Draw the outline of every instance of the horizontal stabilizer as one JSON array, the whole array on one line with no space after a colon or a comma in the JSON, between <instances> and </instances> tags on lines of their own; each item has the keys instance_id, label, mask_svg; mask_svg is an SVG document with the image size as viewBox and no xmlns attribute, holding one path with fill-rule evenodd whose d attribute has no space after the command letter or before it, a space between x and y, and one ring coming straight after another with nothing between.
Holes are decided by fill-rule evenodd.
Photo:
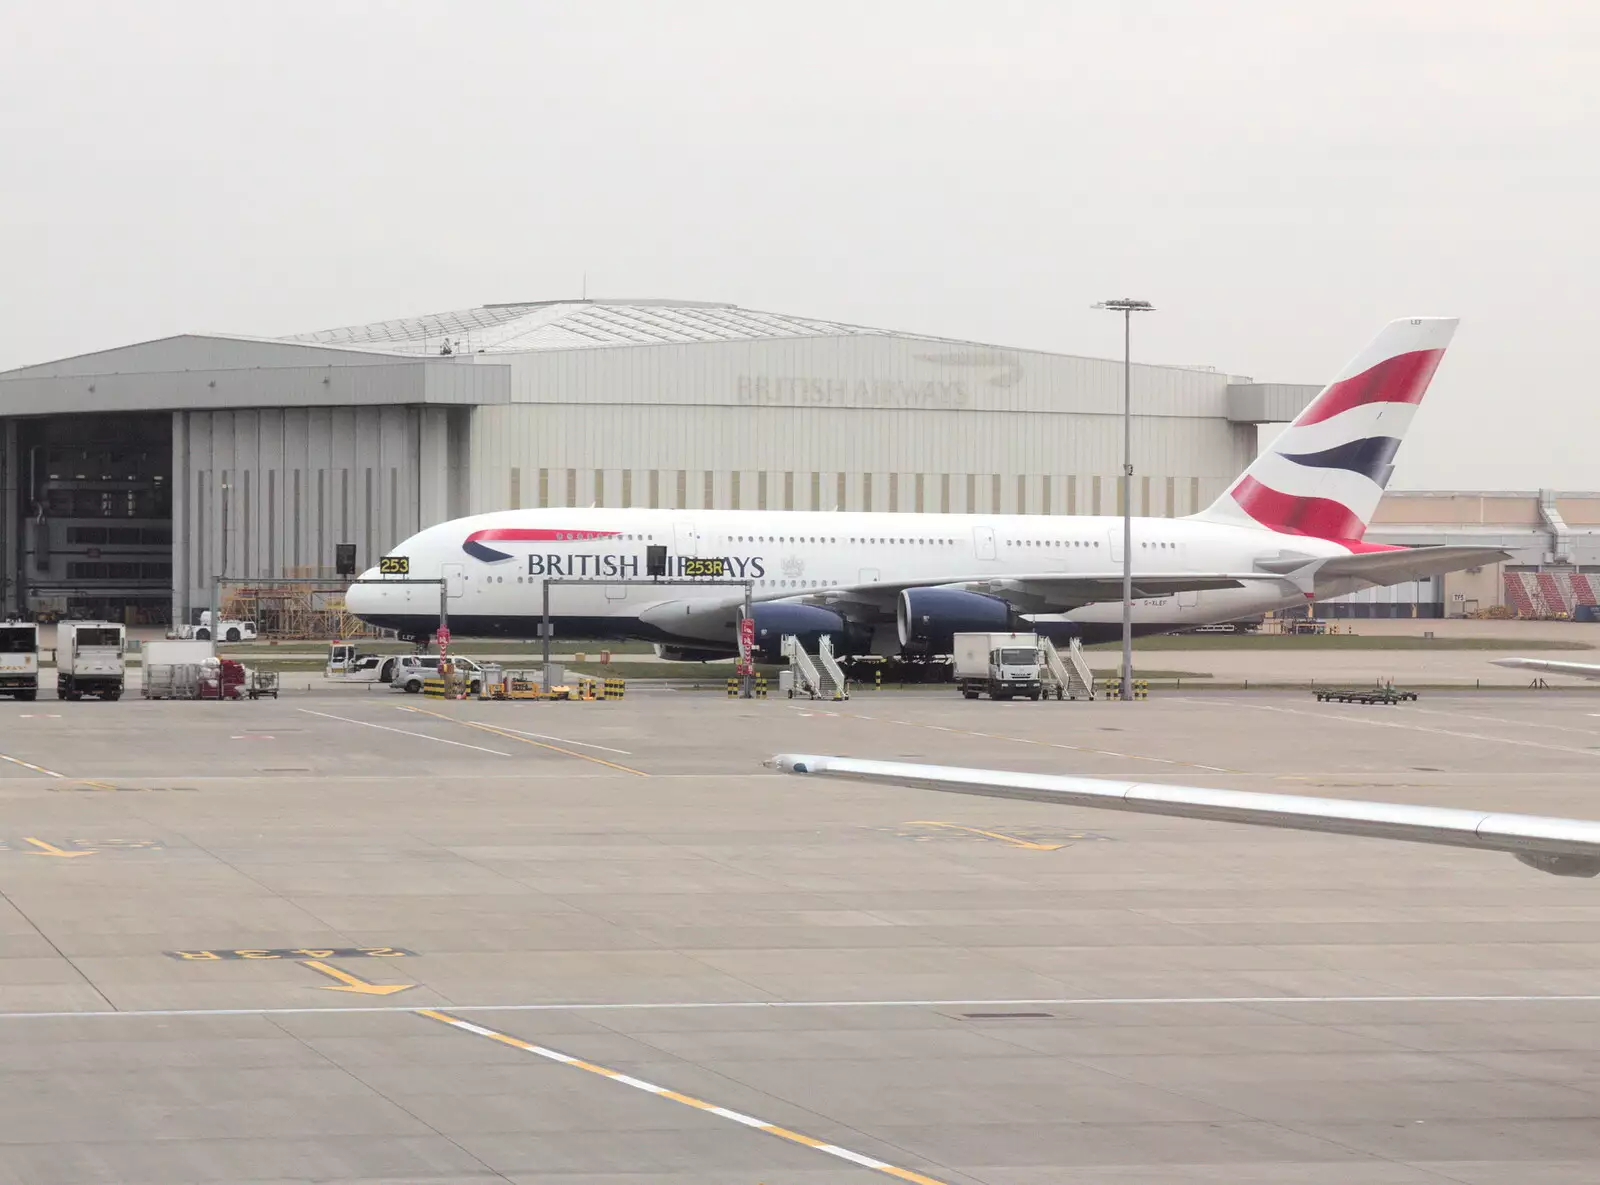
<instances>
[{"instance_id":1,"label":"horizontal stabilizer","mask_svg":"<svg viewBox=\"0 0 1600 1185\"><path fill-rule=\"evenodd\" d=\"M1303 571L1314 578L1316 595L1326 597L1368 586L1384 586L1419 580L1469 568L1496 563L1509 558L1509 553L1499 548L1466 546L1436 546L1364 553L1318 560L1301 557L1257 562L1261 570L1291 578Z\"/></svg>"},{"instance_id":2,"label":"horizontal stabilizer","mask_svg":"<svg viewBox=\"0 0 1600 1185\"><path fill-rule=\"evenodd\" d=\"M784 754L765 763L784 772L969 794L1317 832L1334 833L1503 852L1514 855L1520 862L1553 875L1593 877L1600 873L1600 822L1384 802L1311 797L1162 784L1152 784L986 769L961 768L827 756Z\"/></svg>"}]
</instances>

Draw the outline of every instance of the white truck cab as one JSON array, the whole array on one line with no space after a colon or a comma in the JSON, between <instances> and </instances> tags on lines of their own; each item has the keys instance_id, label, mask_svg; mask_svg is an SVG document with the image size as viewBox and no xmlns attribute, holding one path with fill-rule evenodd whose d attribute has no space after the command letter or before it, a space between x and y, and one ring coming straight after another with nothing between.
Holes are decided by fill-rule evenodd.
<instances>
[{"instance_id":1,"label":"white truck cab","mask_svg":"<svg viewBox=\"0 0 1600 1185\"><path fill-rule=\"evenodd\" d=\"M108 701L118 700L124 688L126 638L124 627L120 623L68 621L57 625L56 652L58 698L69 701L79 700L86 694Z\"/></svg>"},{"instance_id":2,"label":"white truck cab","mask_svg":"<svg viewBox=\"0 0 1600 1185\"><path fill-rule=\"evenodd\" d=\"M953 639L954 674L958 688L965 698L976 699L986 691L994 700L1024 697L1038 701L1043 693L1039 637L1031 633L957 633Z\"/></svg>"},{"instance_id":3,"label":"white truck cab","mask_svg":"<svg viewBox=\"0 0 1600 1185\"><path fill-rule=\"evenodd\" d=\"M35 623L17 620L0 621L0 695L10 695L21 701L36 700L38 688L38 628Z\"/></svg>"},{"instance_id":4,"label":"white truck cab","mask_svg":"<svg viewBox=\"0 0 1600 1185\"><path fill-rule=\"evenodd\" d=\"M397 659L401 656L362 653L354 643L336 641L330 644L329 656L325 669L325 676L330 680L355 683L373 682L388 683L393 680L397 667Z\"/></svg>"}]
</instances>

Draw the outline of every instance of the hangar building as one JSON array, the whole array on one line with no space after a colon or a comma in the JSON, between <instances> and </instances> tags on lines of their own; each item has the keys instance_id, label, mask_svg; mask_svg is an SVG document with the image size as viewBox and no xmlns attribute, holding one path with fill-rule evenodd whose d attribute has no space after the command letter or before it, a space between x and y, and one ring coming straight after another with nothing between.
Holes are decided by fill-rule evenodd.
<instances>
[{"instance_id":1,"label":"hangar building","mask_svg":"<svg viewBox=\"0 0 1600 1185\"><path fill-rule=\"evenodd\" d=\"M1040 513L1120 513L1122 363L928 337L712 303L599 300L503 304L276 338L190 333L0 373L0 578L6 611L189 621L209 602L214 579L334 578L336 544L354 543L360 570L416 529L454 516L511 507L616 506ZM1182 515L1208 504L1255 456L1258 424L1291 420L1317 387L1256 383L1206 367L1133 366L1135 514Z\"/></svg>"}]
</instances>

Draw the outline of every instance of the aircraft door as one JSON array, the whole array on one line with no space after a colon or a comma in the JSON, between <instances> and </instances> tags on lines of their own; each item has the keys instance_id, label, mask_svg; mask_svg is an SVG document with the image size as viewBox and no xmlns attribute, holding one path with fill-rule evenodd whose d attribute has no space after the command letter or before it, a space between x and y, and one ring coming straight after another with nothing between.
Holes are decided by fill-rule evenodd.
<instances>
[{"instance_id":1,"label":"aircraft door","mask_svg":"<svg viewBox=\"0 0 1600 1185\"><path fill-rule=\"evenodd\" d=\"M1199 604L1199 592L1194 590L1182 591L1177 594L1177 602L1180 609L1190 609L1197 608Z\"/></svg>"},{"instance_id":2,"label":"aircraft door","mask_svg":"<svg viewBox=\"0 0 1600 1185\"><path fill-rule=\"evenodd\" d=\"M693 523L689 521L679 521L674 524L674 551L677 556L698 556L698 534Z\"/></svg>"},{"instance_id":3,"label":"aircraft door","mask_svg":"<svg viewBox=\"0 0 1600 1185\"><path fill-rule=\"evenodd\" d=\"M1120 526L1108 532L1111 562L1120 565L1123 561L1124 550L1123 545L1123 533Z\"/></svg>"},{"instance_id":4,"label":"aircraft door","mask_svg":"<svg viewBox=\"0 0 1600 1185\"><path fill-rule=\"evenodd\" d=\"M997 558L995 534L993 527L980 526L974 528L975 557L980 560L993 560Z\"/></svg>"},{"instance_id":5,"label":"aircraft door","mask_svg":"<svg viewBox=\"0 0 1600 1185\"><path fill-rule=\"evenodd\" d=\"M461 597L464 593L465 580L464 573L464 565L457 563L442 565L442 577L445 582L446 596L453 599Z\"/></svg>"}]
</instances>

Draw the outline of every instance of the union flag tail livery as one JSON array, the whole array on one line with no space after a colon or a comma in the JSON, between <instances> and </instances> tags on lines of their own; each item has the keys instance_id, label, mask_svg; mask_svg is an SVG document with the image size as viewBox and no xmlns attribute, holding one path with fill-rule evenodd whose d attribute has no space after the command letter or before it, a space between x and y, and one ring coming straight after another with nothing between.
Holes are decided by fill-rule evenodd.
<instances>
[{"instance_id":1,"label":"union flag tail livery","mask_svg":"<svg viewBox=\"0 0 1600 1185\"><path fill-rule=\"evenodd\" d=\"M1278 532L1359 545L1393 470L1395 455L1458 323L1457 318L1411 318L1392 321L1320 394L1213 505L1193 517L1205 521L1254 525Z\"/></svg>"}]
</instances>

